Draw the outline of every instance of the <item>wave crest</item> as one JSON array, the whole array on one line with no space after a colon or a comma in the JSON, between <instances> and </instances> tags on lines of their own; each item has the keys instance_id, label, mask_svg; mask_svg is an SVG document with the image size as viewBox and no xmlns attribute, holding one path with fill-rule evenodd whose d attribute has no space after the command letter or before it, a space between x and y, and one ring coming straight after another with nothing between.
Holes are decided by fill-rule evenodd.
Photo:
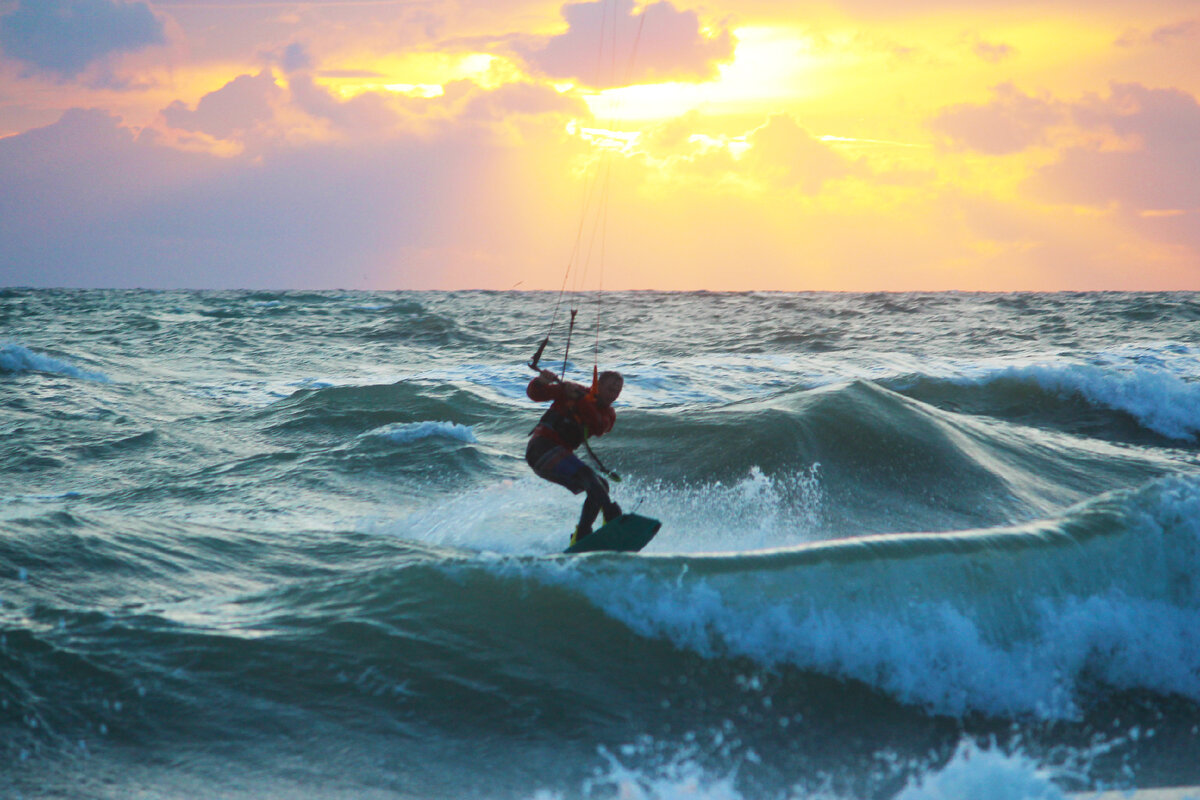
<instances>
[{"instance_id":1,"label":"wave crest","mask_svg":"<svg viewBox=\"0 0 1200 800\"><path fill-rule=\"evenodd\" d=\"M0 344L0 373L10 373L37 372L63 375L107 383L112 381L103 373L84 370L64 361L32 351L18 344Z\"/></svg>"},{"instance_id":2,"label":"wave crest","mask_svg":"<svg viewBox=\"0 0 1200 800\"><path fill-rule=\"evenodd\" d=\"M898 698L942 714L1026 714L1053 719L1077 716L1080 689L1091 681L1120 690L1143 689L1200 700L1200 536L1200 479L1169 477L1134 493L1122 492L1079 506L1058 519L1023 527L947 535L920 534L867 537L736 556L645 558L645 570L621 570L610 560L596 559L572 570L546 569L541 578L584 594L597 607L644 636L664 639L707 658L746 657L766 666L785 664L867 684Z\"/></svg>"}]
</instances>

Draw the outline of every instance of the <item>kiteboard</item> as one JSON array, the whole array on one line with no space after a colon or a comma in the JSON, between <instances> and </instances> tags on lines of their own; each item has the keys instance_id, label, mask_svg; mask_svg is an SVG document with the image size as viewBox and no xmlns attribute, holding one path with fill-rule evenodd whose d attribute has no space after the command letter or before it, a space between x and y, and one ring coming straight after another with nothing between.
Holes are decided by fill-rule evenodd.
<instances>
[{"instance_id":1,"label":"kiteboard","mask_svg":"<svg viewBox=\"0 0 1200 800\"><path fill-rule=\"evenodd\" d=\"M661 526L661 521L631 513L625 514L606 524L567 549L564 553L571 554L599 551L630 552L638 552L651 541Z\"/></svg>"}]
</instances>

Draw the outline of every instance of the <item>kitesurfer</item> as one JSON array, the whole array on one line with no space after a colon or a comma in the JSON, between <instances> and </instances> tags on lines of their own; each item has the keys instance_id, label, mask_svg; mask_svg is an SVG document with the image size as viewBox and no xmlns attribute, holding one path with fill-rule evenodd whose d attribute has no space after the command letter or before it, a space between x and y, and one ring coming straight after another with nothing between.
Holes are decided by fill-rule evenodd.
<instances>
[{"instance_id":1,"label":"kitesurfer","mask_svg":"<svg viewBox=\"0 0 1200 800\"><path fill-rule=\"evenodd\" d=\"M526 460L539 477L563 486L576 494L587 492L578 524L571 538L571 546L592 532L592 525L598 514L602 512L606 523L622 515L619 505L610 499L607 482L574 454L574 450L591 437L601 436L611 430L615 422L615 413L611 406L623 389L623 377L616 371L606 371L599 374L594 387L590 390L579 384L561 381L552 370L542 369L527 387L527 395L536 402L553 401L532 432L526 449Z\"/></svg>"}]
</instances>

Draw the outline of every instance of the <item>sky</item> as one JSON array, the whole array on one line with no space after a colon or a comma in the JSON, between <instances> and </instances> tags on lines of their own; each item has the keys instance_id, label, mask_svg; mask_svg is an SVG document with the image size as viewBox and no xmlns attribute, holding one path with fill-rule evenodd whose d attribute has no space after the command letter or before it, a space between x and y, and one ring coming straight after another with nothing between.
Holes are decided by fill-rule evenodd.
<instances>
[{"instance_id":1,"label":"sky","mask_svg":"<svg viewBox=\"0 0 1200 800\"><path fill-rule=\"evenodd\" d=\"M1200 0L711 0L583 0L0 0L0 285L44 287L318 289L582 289L923 291L1200 290Z\"/></svg>"}]
</instances>

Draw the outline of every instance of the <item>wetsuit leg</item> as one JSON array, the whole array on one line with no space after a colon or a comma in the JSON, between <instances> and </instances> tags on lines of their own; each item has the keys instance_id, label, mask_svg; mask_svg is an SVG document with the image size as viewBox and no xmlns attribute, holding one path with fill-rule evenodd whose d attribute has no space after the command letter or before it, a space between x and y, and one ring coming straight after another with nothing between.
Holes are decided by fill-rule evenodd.
<instances>
[{"instance_id":1,"label":"wetsuit leg","mask_svg":"<svg viewBox=\"0 0 1200 800\"><path fill-rule=\"evenodd\" d=\"M589 467L584 465L579 471L587 496L581 512L580 525L584 530L590 530L598 514L603 510L605 523L622 514L618 505L610 499L607 481L598 475Z\"/></svg>"},{"instance_id":2,"label":"wetsuit leg","mask_svg":"<svg viewBox=\"0 0 1200 800\"><path fill-rule=\"evenodd\" d=\"M526 455L528 463L540 477L563 486L576 494L586 492L587 496L581 512L580 525L589 531L599 513L603 512L606 521L621 515L620 507L610 499L606 482L569 450L543 437L533 436L529 442Z\"/></svg>"}]
</instances>

